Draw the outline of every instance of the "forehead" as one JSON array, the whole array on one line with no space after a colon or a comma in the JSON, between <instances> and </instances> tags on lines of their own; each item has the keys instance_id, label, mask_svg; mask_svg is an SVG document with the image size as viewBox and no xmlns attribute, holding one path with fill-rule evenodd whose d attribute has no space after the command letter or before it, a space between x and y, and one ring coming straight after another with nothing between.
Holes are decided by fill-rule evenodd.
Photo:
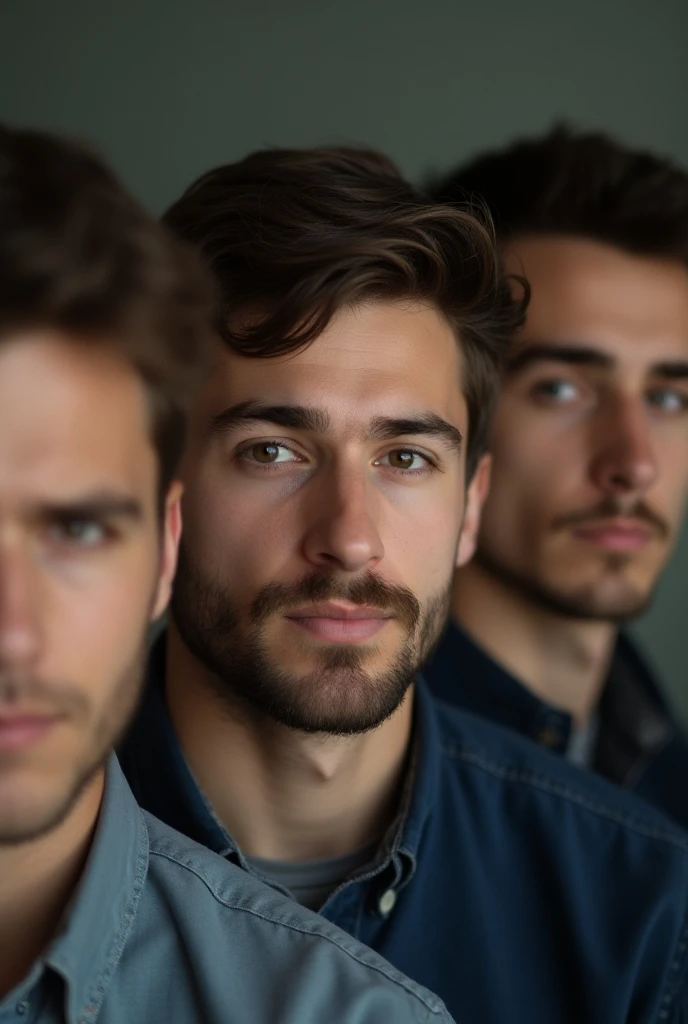
<instances>
[{"instance_id":1,"label":"forehead","mask_svg":"<svg viewBox=\"0 0 688 1024\"><path fill-rule=\"evenodd\" d=\"M604 348L618 358L648 363L660 362L673 357L685 359L688 352L688 268L678 261L635 256L604 244L577 237L525 236L514 240L506 254L507 266L511 272L524 273L531 285L532 296L522 341L550 341L581 342Z\"/></svg>"},{"instance_id":2,"label":"forehead","mask_svg":"<svg viewBox=\"0 0 688 1024\"><path fill-rule=\"evenodd\" d=\"M76 491L116 485L143 493L156 478L155 454L151 443L146 394L134 371L102 343L88 347L58 333L38 331L4 339L0 344L0 505L9 500L58 500L72 496Z\"/></svg>"},{"instance_id":3,"label":"forehead","mask_svg":"<svg viewBox=\"0 0 688 1024\"><path fill-rule=\"evenodd\" d=\"M326 408L335 426L398 412L423 412L429 410L457 423L466 417L459 343L450 326L436 310L414 303L374 302L339 311L325 330L311 345L296 354L270 359L241 358L218 345L217 361L201 400L204 413L214 415L228 404L249 399Z\"/></svg>"}]
</instances>

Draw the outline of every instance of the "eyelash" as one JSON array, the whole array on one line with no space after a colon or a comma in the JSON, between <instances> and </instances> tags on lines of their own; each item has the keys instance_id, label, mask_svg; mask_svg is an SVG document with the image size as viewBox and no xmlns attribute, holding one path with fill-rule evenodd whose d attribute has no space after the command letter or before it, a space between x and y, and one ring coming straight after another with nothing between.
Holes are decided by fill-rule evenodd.
<instances>
[{"instance_id":1,"label":"eyelash","mask_svg":"<svg viewBox=\"0 0 688 1024\"><path fill-rule=\"evenodd\" d=\"M280 471L285 464L277 462L269 463L261 463L256 460L244 459L246 453L257 445L272 445L276 447L285 448L297 457L295 463L304 461L293 447L285 442L273 438L269 438L264 440L252 441L241 446L235 451L235 458L249 462L254 469L256 468L262 471ZM406 470L388 465L384 467L387 471L406 478L422 476L437 469L437 465L427 453L411 446L399 446L390 450L384 454L388 456L396 451L403 451L415 455L424 460L424 466L416 469Z\"/></svg>"}]
</instances>

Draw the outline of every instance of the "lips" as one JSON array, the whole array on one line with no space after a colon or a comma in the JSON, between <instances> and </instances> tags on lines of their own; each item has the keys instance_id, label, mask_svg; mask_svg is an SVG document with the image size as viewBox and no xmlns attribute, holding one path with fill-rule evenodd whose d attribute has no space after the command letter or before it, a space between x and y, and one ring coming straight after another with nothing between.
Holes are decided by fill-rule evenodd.
<instances>
[{"instance_id":1,"label":"lips","mask_svg":"<svg viewBox=\"0 0 688 1024\"><path fill-rule=\"evenodd\" d=\"M28 714L14 714L0 713L0 753L22 750L39 741L57 723L58 718L54 716L44 716Z\"/></svg>"},{"instance_id":2,"label":"lips","mask_svg":"<svg viewBox=\"0 0 688 1024\"><path fill-rule=\"evenodd\" d=\"M392 617L389 613L377 608L340 601L331 601L310 604L291 612L285 617L298 628L323 641L353 643L369 639L381 631Z\"/></svg>"},{"instance_id":3,"label":"lips","mask_svg":"<svg viewBox=\"0 0 688 1024\"><path fill-rule=\"evenodd\" d=\"M573 535L577 538L601 548L611 551L622 551L631 552L640 550L653 540L656 532L648 525L638 520L615 517L590 522L579 526L573 530Z\"/></svg>"}]
</instances>

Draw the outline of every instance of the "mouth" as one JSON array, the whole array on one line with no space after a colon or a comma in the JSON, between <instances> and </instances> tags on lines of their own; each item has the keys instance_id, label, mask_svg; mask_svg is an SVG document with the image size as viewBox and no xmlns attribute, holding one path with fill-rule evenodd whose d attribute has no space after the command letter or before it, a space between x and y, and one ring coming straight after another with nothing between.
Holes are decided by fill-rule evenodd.
<instances>
[{"instance_id":1,"label":"mouth","mask_svg":"<svg viewBox=\"0 0 688 1024\"><path fill-rule=\"evenodd\" d=\"M393 617L389 612L370 606L357 605L343 601L329 601L306 605L288 613L285 618L297 628L322 641L332 643L354 643L368 640L377 635L389 622Z\"/></svg>"},{"instance_id":2,"label":"mouth","mask_svg":"<svg viewBox=\"0 0 688 1024\"><path fill-rule=\"evenodd\" d=\"M0 711L0 753L20 751L29 747L41 739L60 721L58 716L41 715L29 713L9 713Z\"/></svg>"},{"instance_id":3,"label":"mouth","mask_svg":"<svg viewBox=\"0 0 688 1024\"><path fill-rule=\"evenodd\" d=\"M610 551L629 552L635 552L641 550L649 544L656 536L655 532L648 524L636 519L621 517L613 517L589 522L576 527L572 532L574 537L599 548Z\"/></svg>"}]
</instances>

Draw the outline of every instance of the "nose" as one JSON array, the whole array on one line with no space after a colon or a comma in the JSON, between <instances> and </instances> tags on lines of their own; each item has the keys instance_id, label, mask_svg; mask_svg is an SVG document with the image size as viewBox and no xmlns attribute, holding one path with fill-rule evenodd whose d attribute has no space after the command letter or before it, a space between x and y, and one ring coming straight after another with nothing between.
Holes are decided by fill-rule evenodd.
<instances>
[{"instance_id":1,"label":"nose","mask_svg":"<svg viewBox=\"0 0 688 1024\"><path fill-rule=\"evenodd\" d=\"M371 568L384 557L384 549L376 520L376 498L363 470L333 467L330 473L321 480L319 491L308 498L311 509L304 545L304 553L308 561L319 568L332 568L352 573Z\"/></svg>"},{"instance_id":2,"label":"nose","mask_svg":"<svg viewBox=\"0 0 688 1024\"><path fill-rule=\"evenodd\" d=\"M10 669L27 669L35 663L41 651L42 641L35 571L28 555L18 549L8 550L0 545L0 671Z\"/></svg>"},{"instance_id":3,"label":"nose","mask_svg":"<svg viewBox=\"0 0 688 1024\"><path fill-rule=\"evenodd\" d=\"M646 410L640 401L627 400L615 403L603 420L596 423L594 427L597 442L596 453L592 466L593 481L608 497L641 496L650 488L657 478L658 468L652 444Z\"/></svg>"}]
</instances>

